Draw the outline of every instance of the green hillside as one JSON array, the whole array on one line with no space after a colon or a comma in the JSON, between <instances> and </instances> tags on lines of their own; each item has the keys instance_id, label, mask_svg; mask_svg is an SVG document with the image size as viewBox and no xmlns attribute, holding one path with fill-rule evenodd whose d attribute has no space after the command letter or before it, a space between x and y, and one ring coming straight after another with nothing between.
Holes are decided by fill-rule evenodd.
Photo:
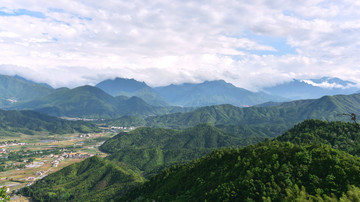
<instances>
[{"instance_id":1,"label":"green hillside","mask_svg":"<svg viewBox=\"0 0 360 202\"><path fill-rule=\"evenodd\" d=\"M360 126L354 123L334 122L329 122L317 120L308 120L296 125L291 129L280 136L276 138L276 140L285 142L287 141L298 144L307 143L305 144L315 143L319 143L331 145L333 148L341 150L351 154L359 156L360 154Z\"/></svg>"},{"instance_id":2,"label":"green hillside","mask_svg":"<svg viewBox=\"0 0 360 202\"><path fill-rule=\"evenodd\" d=\"M332 148L326 145L298 145L290 143L272 142L266 142L254 146L250 146L240 149L223 149L215 151L205 157L183 165L177 165L163 171L129 194L121 200L128 201L225 201L292 201L296 199L300 201L311 200L317 201L321 199L330 200L329 197L334 198L345 197L350 198L354 194L360 195L360 181L360 158ZM349 190L353 192L345 193ZM357 187L349 187L352 185Z\"/></svg>"},{"instance_id":3,"label":"green hillside","mask_svg":"<svg viewBox=\"0 0 360 202\"><path fill-rule=\"evenodd\" d=\"M19 132L31 135L37 132L43 131L51 133L63 134L66 133L83 132L85 133L98 130L96 126L90 123L81 121L69 121L50 116L40 113L32 111L8 111L0 110L0 136L12 136Z\"/></svg>"},{"instance_id":4,"label":"green hillside","mask_svg":"<svg viewBox=\"0 0 360 202\"><path fill-rule=\"evenodd\" d=\"M14 103L18 102L22 102L32 100L37 98L51 93L54 89L49 86L43 84L39 84L34 82L28 81L22 78L14 76L10 76L0 75L0 108L9 107L13 105Z\"/></svg>"},{"instance_id":5,"label":"green hillside","mask_svg":"<svg viewBox=\"0 0 360 202\"><path fill-rule=\"evenodd\" d=\"M22 190L22 194L29 196L35 201L106 201L115 200L144 181L142 177L124 165L120 166L96 156L95 157L89 158L81 162L69 166L38 181L33 185Z\"/></svg>"},{"instance_id":6,"label":"green hillside","mask_svg":"<svg viewBox=\"0 0 360 202\"><path fill-rule=\"evenodd\" d=\"M149 176L159 171L164 168L177 163L182 163L202 156L217 148L235 146L244 146L258 142L265 139L261 137L245 138L238 137L226 133L210 125L203 124L182 131L178 131L169 129L151 128L140 128L127 133L121 133L105 142L100 148L103 151L112 154L106 158L109 159L124 162L143 172L144 176Z\"/></svg>"}]
</instances>

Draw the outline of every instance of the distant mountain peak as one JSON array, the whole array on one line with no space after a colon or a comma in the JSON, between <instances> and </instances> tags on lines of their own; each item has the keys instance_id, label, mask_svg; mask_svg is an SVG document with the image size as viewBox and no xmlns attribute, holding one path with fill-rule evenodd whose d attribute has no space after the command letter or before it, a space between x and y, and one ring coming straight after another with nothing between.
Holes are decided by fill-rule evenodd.
<instances>
[{"instance_id":1,"label":"distant mountain peak","mask_svg":"<svg viewBox=\"0 0 360 202\"><path fill-rule=\"evenodd\" d=\"M168 104L164 98L163 98L156 92L144 82L140 82L134 79L129 79L116 77L115 79L110 79L103 81L96 85L96 86L112 96L117 96L121 95L128 96L128 97L135 96L139 97L149 104L156 106L167 106Z\"/></svg>"},{"instance_id":2,"label":"distant mountain peak","mask_svg":"<svg viewBox=\"0 0 360 202\"><path fill-rule=\"evenodd\" d=\"M319 79L313 79L301 80L301 81L313 86L322 88L326 88L330 89L335 88L340 88L344 89L353 87L356 83L349 81L345 81L335 77L334 78L330 77L323 77Z\"/></svg>"},{"instance_id":3,"label":"distant mountain peak","mask_svg":"<svg viewBox=\"0 0 360 202\"><path fill-rule=\"evenodd\" d=\"M13 76L14 78L24 81L35 84L39 84L49 88L53 88L53 87L46 83L39 83L32 80L30 80L18 75Z\"/></svg>"},{"instance_id":4,"label":"distant mountain peak","mask_svg":"<svg viewBox=\"0 0 360 202\"><path fill-rule=\"evenodd\" d=\"M323 77L319 79L304 79L302 80L294 79L291 81L285 83L279 84L275 86L264 88L264 91L274 95L282 96L291 99L306 99L319 98L325 95L350 94L357 92L359 89L354 82L342 80L338 78L334 77Z\"/></svg>"}]
</instances>

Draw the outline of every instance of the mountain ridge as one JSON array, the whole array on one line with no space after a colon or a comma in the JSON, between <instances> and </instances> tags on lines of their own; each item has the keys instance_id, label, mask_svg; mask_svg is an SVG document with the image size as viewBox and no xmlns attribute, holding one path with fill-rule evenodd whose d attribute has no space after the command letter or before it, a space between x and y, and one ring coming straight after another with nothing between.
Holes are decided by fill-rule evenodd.
<instances>
[{"instance_id":1,"label":"mountain ridge","mask_svg":"<svg viewBox=\"0 0 360 202\"><path fill-rule=\"evenodd\" d=\"M242 107L247 106L258 104L269 101L283 101L287 100L278 96L274 96L261 92L255 93L242 88L235 87L235 86L222 80L215 80L213 81L206 81L200 84L186 83L179 85L172 85L161 87L156 87L155 90L161 95L167 99L170 103L181 106L187 106L198 107L221 104L231 104Z\"/></svg>"},{"instance_id":2,"label":"mountain ridge","mask_svg":"<svg viewBox=\"0 0 360 202\"><path fill-rule=\"evenodd\" d=\"M114 79L109 79L102 81L94 86L97 87L101 89L105 92L113 96L117 96L122 95L131 97L134 96L142 98L144 101L152 105L157 106L167 106L169 105L166 100L162 97L154 90L150 87L144 82L140 82L133 79L126 79L117 77Z\"/></svg>"}]
</instances>

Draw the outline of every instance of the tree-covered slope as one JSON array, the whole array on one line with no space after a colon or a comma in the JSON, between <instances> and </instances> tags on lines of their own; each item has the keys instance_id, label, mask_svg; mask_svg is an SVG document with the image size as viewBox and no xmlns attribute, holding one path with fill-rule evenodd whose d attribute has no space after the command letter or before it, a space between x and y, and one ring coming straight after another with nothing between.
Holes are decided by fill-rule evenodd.
<instances>
[{"instance_id":1,"label":"tree-covered slope","mask_svg":"<svg viewBox=\"0 0 360 202\"><path fill-rule=\"evenodd\" d=\"M330 144L333 148L348 152L348 153L359 156L360 154L360 126L354 123L336 122L329 122L317 120L308 120L296 125L291 129L280 136L276 138L276 140L285 142L288 141L294 143L300 144L304 143L306 144L315 143Z\"/></svg>"},{"instance_id":2,"label":"tree-covered slope","mask_svg":"<svg viewBox=\"0 0 360 202\"><path fill-rule=\"evenodd\" d=\"M0 75L0 108L12 106L14 103L18 102L22 102L32 100L37 98L51 93L54 89L49 86L42 84L40 84L26 80L22 78L14 76L10 76Z\"/></svg>"},{"instance_id":3,"label":"tree-covered slope","mask_svg":"<svg viewBox=\"0 0 360 202\"><path fill-rule=\"evenodd\" d=\"M185 164L177 165L163 171L129 194L121 200L128 201L202 201L261 201L265 200L282 201L289 201L311 199L316 200L340 197L350 189L360 190L356 188L350 188L349 185L360 186L360 158L332 148L326 145L300 145L269 141L258 145L237 149L224 149L218 150L198 160Z\"/></svg>"},{"instance_id":4,"label":"tree-covered slope","mask_svg":"<svg viewBox=\"0 0 360 202\"><path fill-rule=\"evenodd\" d=\"M124 165L122 166L117 165L100 157L95 156L87 159L81 162L69 166L38 181L33 185L22 190L22 194L29 196L35 201L108 201L115 200L144 181L144 180L141 176Z\"/></svg>"},{"instance_id":5,"label":"tree-covered slope","mask_svg":"<svg viewBox=\"0 0 360 202\"><path fill-rule=\"evenodd\" d=\"M207 81L199 84L195 84L187 83L180 85L171 85L163 87L159 87L155 88L158 93L164 97L171 103L175 105L190 107L198 107L214 105L225 104L231 104L237 106L243 106L259 104L264 102L273 101L283 101L287 100L278 96L274 96L261 92L253 92L240 88L238 88L229 83L222 80L218 80L216 81Z\"/></svg>"},{"instance_id":6,"label":"tree-covered slope","mask_svg":"<svg viewBox=\"0 0 360 202\"><path fill-rule=\"evenodd\" d=\"M60 134L78 132L89 132L98 130L96 126L90 123L81 121L69 121L32 111L8 111L0 110L0 133L2 136L7 135L13 135L18 132L32 135L35 132L43 131L51 133L55 133Z\"/></svg>"},{"instance_id":7,"label":"tree-covered slope","mask_svg":"<svg viewBox=\"0 0 360 202\"><path fill-rule=\"evenodd\" d=\"M149 176L159 171L164 168L177 163L182 163L202 156L217 148L235 146L244 146L258 142L264 139L262 137L242 138L224 132L210 125L203 124L182 131L178 131L170 129L152 128L139 128L130 132L125 133L121 133L105 142L100 148L102 151L112 154L106 158L108 159L123 162L133 166L143 172L145 176Z\"/></svg>"}]
</instances>

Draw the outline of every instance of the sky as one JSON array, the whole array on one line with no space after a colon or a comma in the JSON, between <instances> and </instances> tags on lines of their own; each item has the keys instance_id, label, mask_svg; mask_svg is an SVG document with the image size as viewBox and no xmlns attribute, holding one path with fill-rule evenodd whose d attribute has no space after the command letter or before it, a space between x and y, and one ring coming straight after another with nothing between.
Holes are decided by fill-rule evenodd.
<instances>
[{"instance_id":1,"label":"sky","mask_svg":"<svg viewBox=\"0 0 360 202\"><path fill-rule=\"evenodd\" d=\"M151 86L162 86L171 84L198 83L208 80L224 80L242 88L257 91L267 86L271 86L297 79L309 79L329 76L360 83L360 0L301 0L209 0L205 1L175 0L105 0L101 1L95 0L1 0L0 7L0 74L12 75L16 74L35 81L48 83L54 87L74 87L87 84L93 85L105 79L118 77L135 79L139 81L144 81Z\"/></svg>"}]
</instances>

